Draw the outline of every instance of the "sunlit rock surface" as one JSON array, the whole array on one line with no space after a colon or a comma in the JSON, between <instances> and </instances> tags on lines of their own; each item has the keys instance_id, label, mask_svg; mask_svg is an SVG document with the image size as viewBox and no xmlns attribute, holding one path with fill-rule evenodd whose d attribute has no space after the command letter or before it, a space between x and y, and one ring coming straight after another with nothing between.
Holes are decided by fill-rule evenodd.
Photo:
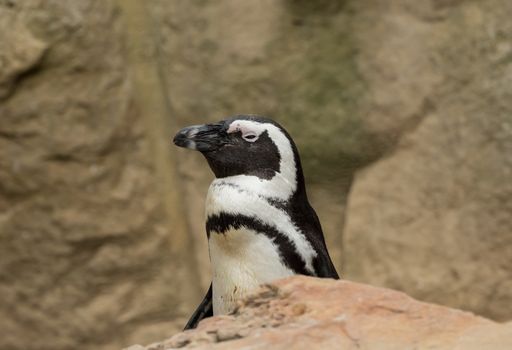
<instances>
[{"instance_id":1,"label":"sunlit rock surface","mask_svg":"<svg viewBox=\"0 0 512 350\"><path fill-rule=\"evenodd\" d=\"M201 322L197 329L180 333L165 341L144 347L139 345L131 346L129 350L158 350L182 348L207 349L354 349L380 350L390 349L470 350L474 349L499 350L512 348L512 323L499 324L463 311L418 301L400 292L351 282L295 276L265 287L242 303L233 315L210 318Z\"/></svg>"}]
</instances>

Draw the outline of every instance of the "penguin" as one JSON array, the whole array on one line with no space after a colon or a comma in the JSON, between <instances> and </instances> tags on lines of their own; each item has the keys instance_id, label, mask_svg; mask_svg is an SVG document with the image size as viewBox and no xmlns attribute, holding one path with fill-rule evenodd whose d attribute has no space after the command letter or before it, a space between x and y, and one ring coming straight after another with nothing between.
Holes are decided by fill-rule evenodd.
<instances>
[{"instance_id":1,"label":"penguin","mask_svg":"<svg viewBox=\"0 0 512 350\"><path fill-rule=\"evenodd\" d=\"M195 328L201 319L214 315L228 314L234 310L238 301L261 285L278 279L297 274L327 278L340 279L328 252L319 220L307 197L303 172L297 147L287 131L278 123L268 118L255 115L237 115L217 123L189 126L180 130L173 139L174 145L201 152L215 176L208 190L205 207L206 215L206 230L212 273L212 282L204 298L185 326L185 330Z\"/></svg>"}]
</instances>

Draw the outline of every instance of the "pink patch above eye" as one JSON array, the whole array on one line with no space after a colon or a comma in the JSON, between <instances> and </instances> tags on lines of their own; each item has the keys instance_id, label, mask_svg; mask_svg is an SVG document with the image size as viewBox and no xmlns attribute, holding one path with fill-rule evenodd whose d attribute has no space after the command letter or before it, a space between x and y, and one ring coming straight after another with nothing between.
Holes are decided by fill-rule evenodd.
<instances>
[{"instance_id":1,"label":"pink patch above eye","mask_svg":"<svg viewBox=\"0 0 512 350\"><path fill-rule=\"evenodd\" d=\"M249 132L252 132L252 130L246 126L243 126L236 122L230 125L227 131L229 133L231 133L240 131L244 135Z\"/></svg>"},{"instance_id":2,"label":"pink patch above eye","mask_svg":"<svg viewBox=\"0 0 512 350\"><path fill-rule=\"evenodd\" d=\"M232 123L229 127L227 131L229 133L237 132L237 131L241 130L241 127L239 123L233 122L235 123Z\"/></svg>"}]
</instances>

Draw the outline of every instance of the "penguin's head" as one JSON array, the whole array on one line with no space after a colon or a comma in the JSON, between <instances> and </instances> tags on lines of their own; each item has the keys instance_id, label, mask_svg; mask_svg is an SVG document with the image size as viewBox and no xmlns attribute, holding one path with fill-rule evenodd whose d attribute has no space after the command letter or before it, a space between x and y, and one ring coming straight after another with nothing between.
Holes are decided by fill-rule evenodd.
<instances>
[{"instance_id":1,"label":"penguin's head","mask_svg":"<svg viewBox=\"0 0 512 350\"><path fill-rule=\"evenodd\" d=\"M174 138L174 142L177 146L199 151L204 155L216 177L221 178L239 175L257 176L261 179L271 180L277 173L291 183L297 184L298 171L302 177L302 172L300 168L300 162L295 144L285 129L275 122L267 118L250 115L240 115L216 123L190 126L179 131Z\"/></svg>"}]
</instances>

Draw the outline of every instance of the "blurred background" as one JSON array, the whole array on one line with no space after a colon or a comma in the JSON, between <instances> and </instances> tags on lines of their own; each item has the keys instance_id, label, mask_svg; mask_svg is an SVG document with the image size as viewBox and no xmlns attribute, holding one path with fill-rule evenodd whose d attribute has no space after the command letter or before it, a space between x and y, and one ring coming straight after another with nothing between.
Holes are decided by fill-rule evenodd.
<instances>
[{"instance_id":1,"label":"blurred background","mask_svg":"<svg viewBox=\"0 0 512 350\"><path fill-rule=\"evenodd\" d=\"M423 300L465 309L499 321L512 320L512 20L512 2L508 0L315 0L147 0L0 0L0 349L118 349L126 345L157 341L179 331L205 292L210 280L203 214L205 195L212 175L201 155L174 147L170 141L177 130L186 125L217 121L234 114L251 113L269 116L283 124L293 136L301 152L309 194L323 224L328 246L338 269L346 279L397 289Z\"/></svg>"}]
</instances>

